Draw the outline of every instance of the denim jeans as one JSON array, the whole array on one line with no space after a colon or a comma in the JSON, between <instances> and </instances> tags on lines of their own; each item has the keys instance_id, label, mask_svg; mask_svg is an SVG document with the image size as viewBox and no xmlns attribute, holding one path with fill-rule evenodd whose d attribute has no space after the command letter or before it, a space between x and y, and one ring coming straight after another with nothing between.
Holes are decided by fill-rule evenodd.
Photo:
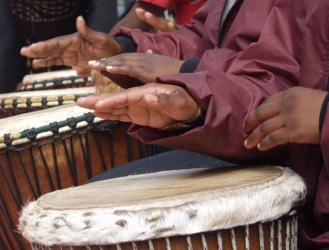
<instances>
[{"instance_id":1,"label":"denim jeans","mask_svg":"<svg viewBox=\"0 0 329 250\"><path fill-rule=\"evenodd\" d=\"M180 169L203 168L208 168L226 166L232 166L233 164L228 163L209 156L199 154L180 150L171 150L167 152L162 148L162 153L132 162L123 165L110 170L99 175L89 180L88 183L104 180L132 175L140 174L153 173L161 171L176 170Z\"/></svg>"}]
</instances>

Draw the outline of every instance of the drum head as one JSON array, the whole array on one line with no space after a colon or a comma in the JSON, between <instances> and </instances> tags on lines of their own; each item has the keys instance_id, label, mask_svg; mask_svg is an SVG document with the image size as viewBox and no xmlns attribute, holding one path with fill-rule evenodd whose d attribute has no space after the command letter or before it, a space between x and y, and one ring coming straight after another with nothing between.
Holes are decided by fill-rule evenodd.
<instances>
[{"instance_id":1,"label":"drum head","mask_svg":"<svg viewBox=\"0 0 329 250\"><path fill-rule=\"evenodd\" d=\"M96 123L102 121L102 119L94 117L90 110L83 108L79 107L76 103L73 103L43 110L19 115L11 117L0 119L0 148L6 147L5 142L6 138L12 140L12 145L16 145L25 143L29 141L29 132L32 128L37 135L36 139L46 138L44 137L52 136L51 127L51 123L56 123L59 128L59 133L64 133L71 130L70 123L70 118L74 118L77 124L76 126L77 128L84 127L88 125L87 118L88 113L93 119L93 123Z\"/></svg>"},{"instance_id":2,"label":"drum head","mask_svg":"<svg viewBox=\"0 0 329 250\"><path fill-rule=\"evenodd\" d=\"M117 244L123 242L130 242L181 235L187 235L223 229L233 228L238 226L273 220L288 214L293 209L301 205L305 199L306 189L303 180L289 169L276 167L265 166L258 167L202 169L180 170L132 176L97 182L82 186L50 193L29 204L23 211L20 220L20 229L22 233L30 242L45 245L98 245Z\"/></svg>"}]
</instances>

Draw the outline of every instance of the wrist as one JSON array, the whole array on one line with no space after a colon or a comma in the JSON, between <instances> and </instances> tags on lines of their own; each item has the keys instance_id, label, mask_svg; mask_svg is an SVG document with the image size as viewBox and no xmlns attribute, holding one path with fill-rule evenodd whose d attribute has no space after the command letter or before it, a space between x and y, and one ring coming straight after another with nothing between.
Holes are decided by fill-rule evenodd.
<instances>
[{"instance_id":1,"label":"wrist","mask_svg":"<svg viewBox=\"0 0 329 250\"><path fill-rule=\"evenodd\" d=\"M325 116L327 111L327 107L329 102L329 92L324 99L324 100L321 107L319 121L319 134L321 138L321 136L322 129L324 122Z\"/></svg>"},{"instance_id":2,"label":"wrist","mask_svg":"<svg viewBox=\"0 0 329 250\"><path fill-rule=\"evenodd\" d=\"M118 53L116 54L127 53L133 53L137 51L137 46L131 38L127 36L120 35L112 38L116 41L116 45L118 46Z\"/></svg>"},{"instance_id":3,"label":"wrist","mask_svg":"<svg viewBox=\"0 0 329 250\"><path fill-rule=\"evenodd\" d=\"M178 130L191 129L203 125L205 121L205 112L200 105L199 107L198 105L198 110L196 115L192 117L192 118L185 121L181 121L165 127L159 129L157 130L164 131L174 131Z\"/></svg>"}]
</instances>

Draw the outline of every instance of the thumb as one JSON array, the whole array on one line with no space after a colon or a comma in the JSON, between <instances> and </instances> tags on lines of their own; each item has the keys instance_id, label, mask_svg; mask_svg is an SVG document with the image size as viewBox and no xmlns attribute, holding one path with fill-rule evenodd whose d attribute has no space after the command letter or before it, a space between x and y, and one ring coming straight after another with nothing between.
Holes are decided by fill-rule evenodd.
<instances>
[{"instance_id":1,"label":"thumb","mask_svg":"<svg viewBox=\"0 0 329 250\"><path fill-rule=\"evenodd\" d=\"M97 32L93 30L88 27L87 26L83 17L81 16L79 16L76 21L76 27L78 32L81 36L83 38L89 42L92 43L98 42L99 40L98 32Z\"/></svg>"}]
</instances>

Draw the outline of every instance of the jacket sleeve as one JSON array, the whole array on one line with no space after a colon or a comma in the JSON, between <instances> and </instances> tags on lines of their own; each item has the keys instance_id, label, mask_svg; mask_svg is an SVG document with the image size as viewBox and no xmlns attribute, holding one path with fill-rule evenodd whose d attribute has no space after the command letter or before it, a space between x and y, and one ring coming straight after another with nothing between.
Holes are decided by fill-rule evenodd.
<instances>
[{"instance_id":1,"label":"jacket sleeve","mask_svg":"<svg viewBox=\"0 0 329 250\"><path fill-rule=\"evenodd\" d=\"M329 106L329 94L328 94L325 99L321 109L320 118L320 131L321 139L320 143L321 145L321 150L323 155L325 166L329 166Z\"/></svg>"},{"instance_id":2,"label":"jacket sleeve","mask_svg":"<svg viewBox=\"0 0 329 250\"><path fill-rule=\"evenodd\" d=\"M176 0L137 0L137 2L144 2L148 3L161 7L165 9L168 9L172 7L180 1Z\"/></svg>"},{"instance_id":3,"label":"jacket sleeve","mask_svg":"<svg viewBox=\"0 0 329 250\"><path fill-rule=\"evenodd\" d=\"M115 32L114 36L126 36L132 38L133 42L137 45L137 52L144 53L149 49L152 49L154 53L172 57L178 59L185 60L192 57L200 57L203 51L202 47L202 37L204 24L208 14L209 10L209 5L207 2L193 17L193 21L191 25L180 26L179 30L173 32L165 33L144 33L143 31L136 29L130 29L121 27Z\"/></svg>"},{"instance_id":4,"label":"jacket sleeve","mask_svg":"<svg viewBox=\"0 0 329 250\"><path fill-rule=\"evenodd\" d=\"M225 49L206 51L202 57L196 72L158 78L158 82L183 86L202 107L206 112L206 117L204 125L184 132L166 132L147 127L132 125L129 131L130 134L146 143L157 144L202 153L233 162L242 163L253 160L257 161L266 158L279 159L278 154L282 153L281 148L263 153L256 150L246 150L243 143L247 136L242 127L245 120L249 113L262 103L267 97L285 89L298 85L299 77L299 64L298 59L300 45L294 41L301 39L301 33L297 32L297 27L292 25L285 25L284 21L290 20L281 20L282 13L275 8L266 24L258 43L251 44L246 50L238 53ZM280 31L276 29L276 24L282 24Z\"/></svg>"}]
</instances>

